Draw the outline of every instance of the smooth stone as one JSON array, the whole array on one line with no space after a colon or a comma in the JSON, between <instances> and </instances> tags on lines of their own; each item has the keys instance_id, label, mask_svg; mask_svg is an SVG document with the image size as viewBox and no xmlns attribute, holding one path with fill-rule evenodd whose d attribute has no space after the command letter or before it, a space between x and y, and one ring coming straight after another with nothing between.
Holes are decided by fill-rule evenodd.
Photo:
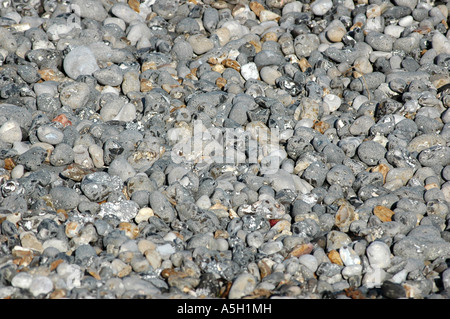
<instances>
[{"instance_id":1,"label":"smooth stone","mask_svg":"<svg viewBox=\"0 0 450 319\"><path fill-rule=\"evenodd\" d=\"M242 65L240 71L242 76L245 80L249 80L253 79L258 80L259 78L259 74L257 66L254 62L249 62L249 63Z\"/></svg>"},{"instance_id":2,"label":"smooth stone","mask_svg":"<svg viewBox=\"0 0 450 319\"><path fill-rule=\"evenodd\" d=\"M260 75L262 80L268 84L271 85L276 85L276 79L277 79L282 76L281 72L280 72L274 68L269 66L264 66L260 71Z\"/></svg>"},{"instance_id":3,"label":"smooth stone","mask_svg":"<svg viewBox=\"0 0 450 319\"><path fill-rule=\"evenodd\" d=\"M229 292L228 297L230 299L240 299L245 296L251 294L256 287L257 283L256 278L252 275L248 273L245 273L241 274L234 280Z\"/></svg>"},{"instance_id":4,"label":"smooth stone","mask_svg":"<svg viewBox=\"0 0 450 319\"><path fill-rule=\"evenodd\" d=\"M135 20L139 21L143 21L144 19L134 10L127 5L123 3L117 3L113 5L111 9L111 13L117 17L122 19L124 21L129 24Z\"/></svg>"},{"instance_id":5,"label":"smooth stone","mask_svg":"<svg viewBox=\"0 0 450 319\"><path fill-rule=\"evenodd\" d=\"M192 46L193 50L196 55L201 55L213 49L214 48L214 44L212 40L201 34L197 34L190 36L188 39L189 44Z\"/></svg>"},{"instance_id":6,"label":"smooth stone","mask_svg":"<svg viewBox=\"0 0 450 319\"><path fill-rule=\"evenodd\" d=\"M45 295L51 292L54 288L53 281L52 283L51 279L45 276L39 275L35 275L37 276L34 276L29 288L30 293L35 297L37 297L41 295Z\"/></svg>"},{"instance_id":7,"label":"smooth stone","mask_svg":"<svg viewBox=\"0 0 450 319\"><path fill-rule=\"evenodd\" d=\"M339 23L334 23L334 25L330 27L329 25L326 32L326 36L328 40L334 43L343 41L342 40L342 39L346 33L346 31L345 27L342 22L338 21L340 20L334 20L337 21L341 22Z\"/></svg>"},{"instance_id":8,"label":"smooth stone","mask_svg":"<svg viewBox=\"0 0 450 319\"><path fill-rule=\"evenodd\" d=\"M322 16L326 14L333 6L333 2L330 0L315 0L311 6L311 10L315 15Z\"/></svg>"},{"instance_id":9,"label":"smooth stone","mask_svg":"<svg viewBox=\"0 0 450 319\"><path fill-rule=\"evenodd\" d=\"M299 263L305 266L310 270L314 273L317 269L319 265L319 263L316 257L310 254L305 254L298 257L298 259Z\"/></svg>"},{"instance_id":10,"label":"smooth stone","mask_svg":"<svg viewBox=\"0 0 450 319\"><path fill-rule=\"evenodd\" d=\"M39 127L37 131L37 135L40 141L46 143L53 145L56 145L62 142L64 138L64 136L63 132L59 129L55 127L48 125L44 125Z\"/></svg>"},{"instance_id":11,"label":"smooth stone","mask_svg":"<svg viewBox=\"0 0 450 319\"><path fill-rule=\"evenodd\" d=\"M61 90L60 95L60 101L63 106L68 106L72 109L76 109L81 108L85 106L89 99L90 91L88 84L81 82L74 82L67 85Z\"/></svg>"},{"instance_id":12,"label":"smooth stone","mask_svg":"<svg viewBox=\"0 0 450 319\"><path fill-rule=\"evenodd\" d=\"M367 247L366 252L370 265L375 268L388 268L391 263L390 255L391 255L390 249L388 245L383 242L379 241L374 241L376 242L373 242Z\"/></svg>"},{"instance_id":13,"label":"smooth stone","mask_svg":"<svg viewBox=\"0 0 450 319\"><path fill-rule=\"evenodd\" d=\"M300 59L304 57L308 57L310 56L312 52L316 51L319 47L320 43L320 40L318 36L314 34L299 34L294 40L294 48L296 56Z\"/></svg>"},{"instance_id":14,"label":"smooth stone","mask_svg":"<svg viewBox=\"0 0 450 319\"><path fill-rule=\"evenodd\" d=\"M149 200L150 207L153 209L154 214L166 222L172 222L176 216L175 213L174 209L171 204L165 196L165 195L158 191L154 191L150 193Z\"/></svg>"},{"instance_id":15,"label":"smooth stone","mask_svg":"<svg viewBox=\"0 0 450 319\"><path fill-rule=\"evenodd\" d=\"M379 32L373 31L372 31L367 34L365 39L366 41L374 50L386 52L391 52L393 47L393 38L390 36Z\"/></svg>"}]
</instances>

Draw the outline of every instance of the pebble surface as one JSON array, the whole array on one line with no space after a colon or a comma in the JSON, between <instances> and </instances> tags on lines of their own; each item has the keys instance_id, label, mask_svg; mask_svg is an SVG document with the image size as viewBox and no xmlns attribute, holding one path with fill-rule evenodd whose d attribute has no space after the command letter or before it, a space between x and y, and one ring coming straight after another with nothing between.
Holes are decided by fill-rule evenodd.
<instances>
[{"instance_id":1,"label":"pebble surface","mask_svg":"<svg viewBox=\"0 0 450 319\"><path fill-rule=\"evenodd\" d=\"M324 0L122 1L78 0L66 2L52 0L23 2L2 1L0 17L0 296L13 299L154 298L211 298L250 299L288 298L447 299L450 295L450 149L449 2L386 0ZM200 133L203 148L187 151L176 142ZM213 137L216 130L248 137L249 143L225 139L225 145Z\"/></svg>"}]
</instances>

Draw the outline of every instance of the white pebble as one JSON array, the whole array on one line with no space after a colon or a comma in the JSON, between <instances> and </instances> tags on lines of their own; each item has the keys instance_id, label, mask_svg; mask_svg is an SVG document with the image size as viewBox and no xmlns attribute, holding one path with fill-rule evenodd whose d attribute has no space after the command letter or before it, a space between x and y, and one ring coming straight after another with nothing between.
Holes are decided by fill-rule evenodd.
<instances>
[{"instance_id":1,"label":"white pebble","mask_svg":"<svg viewBox=\"0 0 450 319\"><path fill-rule=\"evenodd\" d=\"M17 179L22 177L24 174L24 172L25 170L23 165L19 164L13 168L11 172L11 176L13 179Z\"/></svg>"},{"instance_id":2,"label":"white pebble","mask_svg":"<svg viewBox=\"0 0 450 319\"><path fill-rule=\"evenodd\" d=\"M150 217L154 216L154 214L153 209L152 209L148 207L144 207L139 210L138 213L135 218L135 222L139 224L139 223L143 221L147 221Z\"/></svg>"},{"instance_id":3,"label":"white pebble","mask_svg":"<svg viewBox=\"0 0 450 319\"><path fill-rule=\"evenodd\" d=\"M64 279L66 285L68 289L72 289L81 286L81 279L83 275L83 274L79 265L71 264L69 264L65 262L63 262L56 269L59 276Z\"/></svg>"},{"instance_id":4,"label":"white pebble","mask_svg":"<svg viewBox=\"0 0 450 319\"><path fill-rule=\"evenodd\" d=\"M92 160L93 163L96 168L100 168L104 166L104 162L103 157L104 153L102 148L98 145L97 144L93 144L89 146L88 151Z\"/></svg>"},{"instance_id":5,"label":"white pebble","mask_svg":"<svg viewBox=\"0 0 450 319\"><path fill-rule=\"evenodd\" d=\"M4 142L10 143L19 142L22 140L22 132L20 126L17 122L13 120L10 120L6 122L0 127L0 140Z\"/></svg>"},{"instance_id":6,"label":"white pebble","mask_svg":"<svg viewBox=\"0 0 450 319\"><path fill-rule=\"evenodd\" d=\"M404 30L405 28L401 26L395 25L388 25L390 26L386 26L384 30L384 33L391 36L395 38L400 38L401 34Z\"/></svg>"},{"instance_id":7,"label":"white pebble","mask_svg":"<svg viewBox=\"0 0 450 319\"><path fill-rule=\"evenodd\" d=\"M156 250L160 255L163 259L168 259L175 251L174 247L170 244L162 244L164 245L157 246Z\"/></svg>"},{"instance_id":8,"label":"white pebble","mask_svg":"<svg viewBox=\"0 0 450 319\"><path fill-rule=\"evenodd\" d=\"M366 252L369 262L372 267L383 268L387 268L390 264L391 263L390 256L391 254L389 246L383 242L379 241L374 241L367 247Z\"/></svg>"},{"instance_id":9,"label":"white pebble","mask_svg":"<svg viewBox=\"0 0 450 319\"><path fill-rule=\"evenodd\" d=\"M250 62L241 66L241 73L242 77L246 80L254 79L258 79L259 77L259 73L256 65L254 62Z\"/></svg>"},{"instance_id":10,"label":"white pebble","mask_svg":"<svg viewBox=\"0 0 450 319\"><path fill-rule=\"evenodd\" d=\"M366 96L362 95L359 95L353 100L352 107L357 111L363 103L369 100Z\"/></svg>"}]
</instances>

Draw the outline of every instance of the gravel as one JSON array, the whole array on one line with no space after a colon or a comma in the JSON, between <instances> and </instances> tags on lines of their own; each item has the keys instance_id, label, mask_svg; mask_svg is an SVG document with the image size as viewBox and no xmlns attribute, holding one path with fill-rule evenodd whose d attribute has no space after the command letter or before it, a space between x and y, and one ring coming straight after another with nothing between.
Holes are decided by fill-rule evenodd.
<instances>
[{"instance_id":1,"label":"gravel","mask_svg":"<svg viewBox=\"0 0 450 319\"><path fill-rule=\"evenodd\" d=\"M12 299L136 299L256 299L357 299L446 299L450 294L450 205L450 99L449 78L450 34L447 26L450 2L388 0L214 1L154 0L106 1L94 0L5 2L0 9L0 296Z\"/></svg>"}]
</instances>

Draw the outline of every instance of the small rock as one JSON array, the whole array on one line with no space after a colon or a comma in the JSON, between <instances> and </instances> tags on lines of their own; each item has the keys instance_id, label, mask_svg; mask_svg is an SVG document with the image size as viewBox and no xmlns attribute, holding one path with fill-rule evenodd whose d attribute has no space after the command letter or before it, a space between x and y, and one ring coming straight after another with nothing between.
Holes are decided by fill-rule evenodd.
<instances>
[{"instance_id":1,"label":"small rock","mask_svg":"<svg viewBox=\"0 0 450 319\"><path fill-rule=\"evenodd\" d=\"M388 245L384 243L379 241L376 241L372 243L367 247L367 254L369 261L369 262L372 267L381 268L387 268L391 264L391 260L390 256L391 254L390 249Z\"/></svg>"},{"instance_id":2,"label":"small rock","mask_svg":"<svg viewBox=\"0 0 450 319\"><path fill-rule=\"evenodd\" d=\"M315 0L311 6L311 8L312 12L316 15L321 16L325 15L333 6L333 2L330 0Z\"/></svg>"},{"instance_id":3,"label":"small rock","mask_svg":"<svg viewBox=\"0 0 450 319\"><path fill-rule=\"evenodd\" d=\"M41 295L45 295L51 292L54 288L53 282L48 277L40 275L35 275L37 276L34 276L29 288L30 293L35 297L37 297Z\"/></svg>"},{"instance_id":4,"label":"small rock","mask_svg":"<svg viewBox=\"0 0 450 319\"><path fill-rule=\"evenodd\" d=\"M2 141L8 143L20 142L22 139L22 131L20 127L19 123L13 120L8 120L10 121L7 121L1 125L0 130L0 141Z\"/></svg>"},{"instance_id":5,"label":"small rock","mask_svg":"<svg viewBox=\"0 0 450 319\"><path fill-rule=\"evenodd\" d=\"M91 75L99 69L96 58L93 52L86 46L78 46L70 51L65 58L63 64L65 73L71 78L75 80L81 75Z\"/></svg>"}]
</instances>

